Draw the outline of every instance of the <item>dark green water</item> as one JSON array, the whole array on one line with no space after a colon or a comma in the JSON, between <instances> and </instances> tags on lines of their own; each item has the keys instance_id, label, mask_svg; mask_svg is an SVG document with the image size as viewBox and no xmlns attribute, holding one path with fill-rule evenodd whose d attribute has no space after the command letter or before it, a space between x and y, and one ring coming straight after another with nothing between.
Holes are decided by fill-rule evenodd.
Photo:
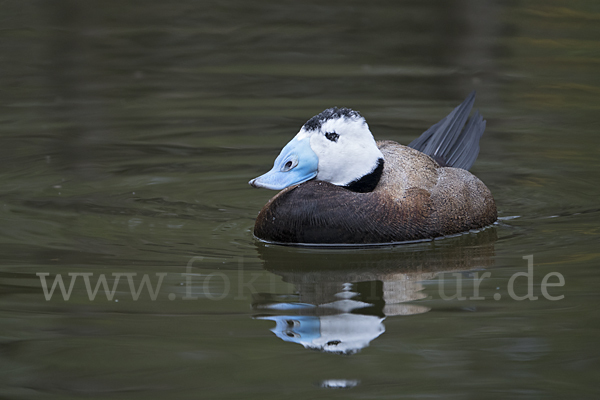
<instances>
[{"instance_id":1,"label":"dark green water","mask_svg":"<svg viewBox=\"0 0 600 400\"><path fill-rule=\"evenodd\" d=\"M599 398L599 241L600 5L591 1L402 1L361 2L133 1L8 1L0 4L0 399L309 398L402 399L424 398L476 399L532 399ZM460 103L473 88L478 91L476 105L489 122L473 172L493 191L502 221L482 232L427 243L365 250L321 250L266 246L251 237L255 215L274 192L250 188L246 181L267 171L280 150L308 118L333 105L360 109L376 138L408 143ZM58 275L73 290L65 301L58 287L47 301L41 280L51 285ZM102 288L91 301L84 280L87 276L93 290L100 276L115 290L109 301ZM137 291L146 274L155 292L132 293L128 279ZM531 289L525 276L531 254L533 260ZM548 287L544 297L542 281L549 273L547 283L564 285ZM530 288L537 300L522 299ZM328 351L308 350L301 343ZM333 354L338 348L354 355Z\"/></svg>"}]
</instances>

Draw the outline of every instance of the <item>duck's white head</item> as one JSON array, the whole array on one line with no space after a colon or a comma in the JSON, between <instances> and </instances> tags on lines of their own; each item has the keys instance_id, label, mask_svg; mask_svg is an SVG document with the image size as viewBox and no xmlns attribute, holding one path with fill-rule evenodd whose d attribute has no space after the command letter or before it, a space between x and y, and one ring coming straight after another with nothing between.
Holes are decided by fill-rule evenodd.
<instances>
[{"instance_id":1,"label":"duck's white head","mask_svg":"<svg viewBox=\"0 0 600 400\"><path fill-rule=\"evenodd\" d=\"M268 172L250 181L251 186L278 190L316 178L340 186L345 186L358 191L368 191L373 189L380 177L383 167L383 157L364 118L357 112L347 108L334 108L326 110L307 121L296 136L284 147L274 163L274 167Z\"/></svg>"}]
</instances>

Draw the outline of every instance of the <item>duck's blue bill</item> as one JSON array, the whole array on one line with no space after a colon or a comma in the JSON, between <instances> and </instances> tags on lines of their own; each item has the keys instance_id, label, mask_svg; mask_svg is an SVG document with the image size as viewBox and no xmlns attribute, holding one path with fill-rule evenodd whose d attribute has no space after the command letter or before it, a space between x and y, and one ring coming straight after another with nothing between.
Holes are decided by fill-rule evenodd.
<instances>
[{"instance_id":1,"label":"duck's blue bill","mask_svg":"<svg viewBox=\"0 0 600 400\"><path fill-rule=\"evenodd\" d=\"M276 159L273 168L267 173L249 181L249 185L275 190L280 190L290 186L304 182L316 177L318 170L318 158L310 146L310 139L307 137L300 140L295 138L286 145Z\"/></svg>"}]
</instances>

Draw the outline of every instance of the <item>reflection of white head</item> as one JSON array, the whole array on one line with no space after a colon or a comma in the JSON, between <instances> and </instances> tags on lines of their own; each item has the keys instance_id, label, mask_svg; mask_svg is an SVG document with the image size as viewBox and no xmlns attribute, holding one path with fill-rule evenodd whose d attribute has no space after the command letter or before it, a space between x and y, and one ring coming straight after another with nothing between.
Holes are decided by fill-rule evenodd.
<instances>
[{"instance_id":1,"label":"reflection of white head","mask_svg":"<svg viewBox=\"0 0 600 400\"><path fill-rule=\"evenodd\" d=\"M368 346L370 342L382 334L385 330L383 323L384 318L374 316L357 314L339 314L337 315L327 316L321 317L321 336L306 344L305 347L327 352L346 354L353 354Z\"/></svg>"},{"instance_id":2,"label":"reflection of white head","mask_svg":"<svg viewBox=\"0 0 600 400\"><path fill-rule=\"evenodd\" d=\"M339 186L346 186L374 172L383 162L383 157L364 118L357 112L350 109L334 107L326 110L307 121L296 136L284 147L275 161L274 166L269 172L248 182L253 186L279 190L314 178L332 183Z\"/></svg>"}]
</instances>

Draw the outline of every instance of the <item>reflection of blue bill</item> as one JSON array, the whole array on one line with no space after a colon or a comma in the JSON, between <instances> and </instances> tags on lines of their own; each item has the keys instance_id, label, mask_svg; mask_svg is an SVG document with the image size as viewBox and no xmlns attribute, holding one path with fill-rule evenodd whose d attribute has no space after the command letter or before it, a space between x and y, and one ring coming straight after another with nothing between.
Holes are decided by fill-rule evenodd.
<instances>
[{"instance_id":1,"label":"reflection of blue bill","mask_svg":"<svg viewBox=\"0 0 600 400\"><path fill-rule=\"evenodd\" d=\"M274 333L280 338L285 341L297 343L305 345L320 337L320 322L319 317L309 316L271 316L269 317L259 317L259 319L264 319L274 321L276 322L276 327L270 331Z\"/></svg>"}]
</instances>

